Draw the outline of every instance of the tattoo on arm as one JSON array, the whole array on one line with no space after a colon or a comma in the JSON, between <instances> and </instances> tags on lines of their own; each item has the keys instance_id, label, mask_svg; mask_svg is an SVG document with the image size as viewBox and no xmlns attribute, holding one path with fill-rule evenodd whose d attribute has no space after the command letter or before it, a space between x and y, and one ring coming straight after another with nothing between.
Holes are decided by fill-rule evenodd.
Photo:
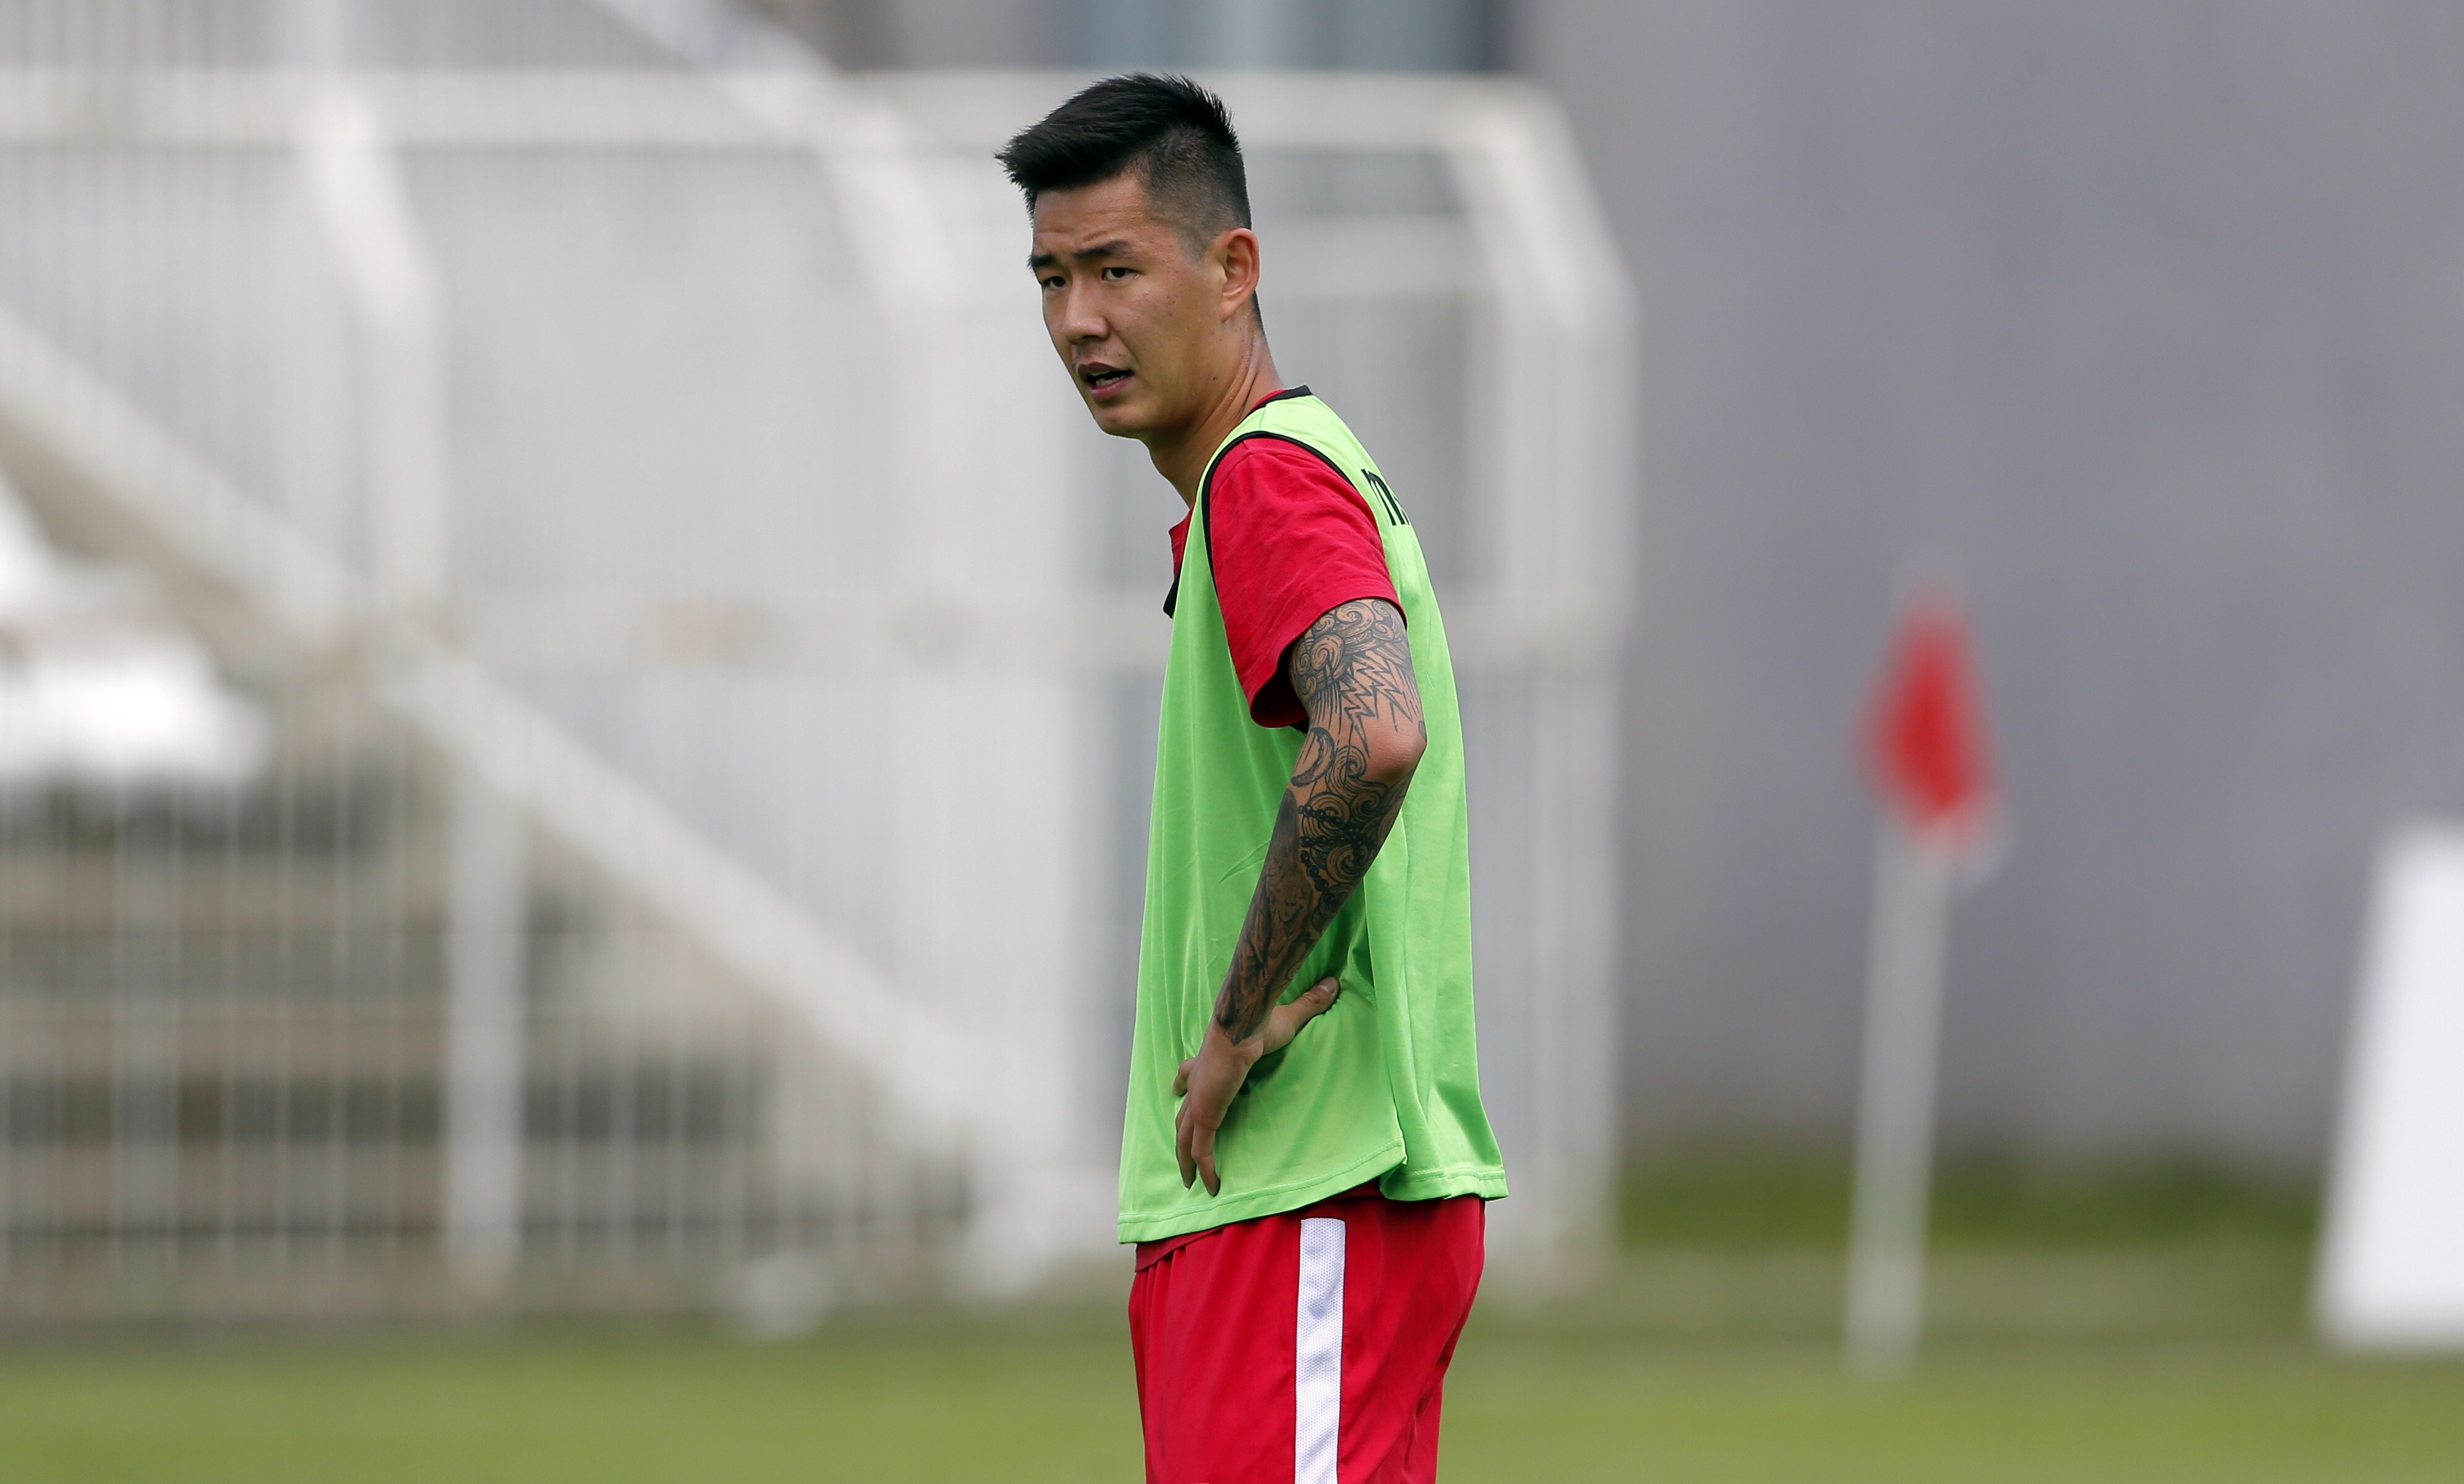
<instances>
[{"instance_id":1,"label":"tattoo on arm","mask_svg":"<svg viewBox=\"0 0 2464 1484\"><path fill-rule=\"evenodd\" d=\"M1273 828L1261 877L1217 1003L1216 1022L1236 1041L1255 1034L1308 954L1367 872L1399 811L1411 774L1375 768L1373 743L1400 735L1424 746L1426 729L1402 615L1383 599L1347 600L1322 617L1294 644L1288 657L1289 678L1310 722Z\"/></svg>"}]
</instances>

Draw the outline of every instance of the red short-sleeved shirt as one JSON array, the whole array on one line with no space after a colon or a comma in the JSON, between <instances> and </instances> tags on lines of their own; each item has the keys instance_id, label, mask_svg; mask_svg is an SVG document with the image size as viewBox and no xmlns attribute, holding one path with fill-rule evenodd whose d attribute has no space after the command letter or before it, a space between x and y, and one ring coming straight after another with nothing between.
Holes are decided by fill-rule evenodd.
<instances>
[{"instance_id":1,"label":"red short-sleeved shirt","mask_svg":"<svg viewBox=\"0 0 2464 1484\"><path fill-rule=\"evenodd\" d=\"M1265 727L1303 726L1308 718L1284 668L1284 656L1309 626L1341 602L1375 597L1400 607L1387 566L1376 521L1350 480L1305 445L1276 436L1251 436L1237 443L1217 460L1207 490L1211 563L1232 659L1256 723ZM1185 518L1170 532L1177 584L1191 520ZM1304 386L1275 396L1308 395Z\"/></svg>"}]
</instances>

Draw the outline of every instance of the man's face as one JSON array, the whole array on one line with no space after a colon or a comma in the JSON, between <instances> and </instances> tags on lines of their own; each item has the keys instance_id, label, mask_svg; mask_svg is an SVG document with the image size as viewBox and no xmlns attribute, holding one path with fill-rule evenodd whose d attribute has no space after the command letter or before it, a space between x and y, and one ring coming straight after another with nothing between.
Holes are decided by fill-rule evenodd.
<instances>
[{"instance_id":1,"label":"man's face","mask_svg":"<svg viewBox=\"0 0 2464 1484\"><path fill-rule=\"evenodd\" d=\"M1225 333L1224 273L1214 252L1192 254L1173 224L1150 213L1142 179L1134 172L1076 189L1042 193L1035 203L1030 264L1041 287L1043 314L1053 343L1098 426L1115 436L1145 438L1177 428L1202 416L1221 371L1216 340Z\"/></svg>"}]
</instances>

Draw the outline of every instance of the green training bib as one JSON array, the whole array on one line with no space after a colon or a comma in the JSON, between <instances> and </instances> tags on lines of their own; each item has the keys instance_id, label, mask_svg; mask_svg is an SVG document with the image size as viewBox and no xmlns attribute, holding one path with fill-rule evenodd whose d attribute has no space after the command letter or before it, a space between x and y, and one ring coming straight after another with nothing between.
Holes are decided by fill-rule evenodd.
<instances>
[{"instance_id":1,"label":"green training bib","mask_svg":"<svg viewBox=\"0 0 2464 1484\"><path fill-rule=\"evenodd\" d=\"M1463 740L1445 633L1419 542L1402 508L1350 428L1304 386L1266 403L1237 426L1211 459L1184 546L1162 702L1121 1173L1119 1239L1153 1240L1295 1209L1373 1180L1390 1199L1506 1195L1503 1164L1478 1092ZM1279 437L1312 449L1350 482L1376 519L1390 576L1406 618L1429 739L1390 836L1357 889L1279 997L1287 1001L1331 971L1341 977L1343 995L1281 1052L1260 1060L1229 1111L1216 1145L1221 1194L1181 1186L1175 1151L1175 1069L1199 1050L1260 875L1273 825L1303 739L1298 730L1257 726L1234 668L1213 581L1207 525L1212 474L1225 448L1249 437Z\"/></svg>"}]
</instances>

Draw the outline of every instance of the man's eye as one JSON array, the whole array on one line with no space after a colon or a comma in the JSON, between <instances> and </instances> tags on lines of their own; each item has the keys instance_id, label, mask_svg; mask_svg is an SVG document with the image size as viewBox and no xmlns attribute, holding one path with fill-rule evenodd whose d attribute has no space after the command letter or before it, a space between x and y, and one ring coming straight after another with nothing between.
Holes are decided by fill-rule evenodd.
<instances>
[{"instance_id":1,"label":"man's eye","mask_svg":"<svg viewBox=\"0 0 2464 1484\"><path fill-rule=\"evenodd\" d=\"M1119 281L1131 275L1133 271L1125 267L1111 266L1102 269L1102 274L1107 281Z\"/></svg>"},{"instance_id":2,"label":"man's eye","mask_svg":"<svg viewBox=\"0 0 2464 1484\"><path fill-rule=\"evenodd\" d=\"M1064 280L1058 275L1048 275L1039 279L1040 286L1045 289L1055 289L1061 286Z\"/></svg>"}]
</instances>

